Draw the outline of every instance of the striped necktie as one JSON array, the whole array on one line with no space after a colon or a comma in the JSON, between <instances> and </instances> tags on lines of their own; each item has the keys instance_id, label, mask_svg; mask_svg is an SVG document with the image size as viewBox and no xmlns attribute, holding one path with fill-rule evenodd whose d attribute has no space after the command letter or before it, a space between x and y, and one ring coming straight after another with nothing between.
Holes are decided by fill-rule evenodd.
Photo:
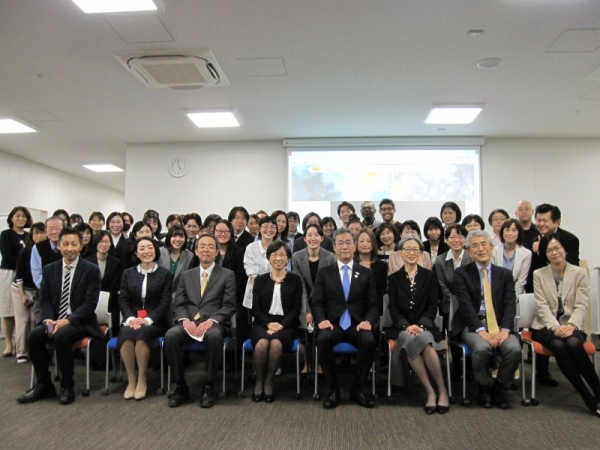
<instances>
[{"instance_id":1,"label":"striped necktie","mask_svg":"<svg viewBox=\"0 0 600 450\"><path fill-rule=\"evenodd\" d=\"M65 272L61 298L59 310L59 314L58 319L65 319L67 316L69 304L71 275L71 266L65 266L66 272Z\"/></svg>"}]
</instances>

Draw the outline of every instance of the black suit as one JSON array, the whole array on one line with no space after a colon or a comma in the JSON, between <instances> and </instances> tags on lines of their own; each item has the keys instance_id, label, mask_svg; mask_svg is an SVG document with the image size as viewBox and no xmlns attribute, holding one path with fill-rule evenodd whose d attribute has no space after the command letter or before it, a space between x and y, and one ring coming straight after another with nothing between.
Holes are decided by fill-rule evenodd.
<instances>
[{"instance_id":1,"label":"black suit","mask_svg":"<svg viewBox=\"0 0 600 450\"><path fill-rule=\"evenodd\" d=\"M250 234L247 230L244 230L241 234L236 240L235 244L237 245L235 246L241 247L244 251L247 246L255 241L255 237Z\"/></svg>"},{"instance_id":2,"label":"black suit","mask_svg":"<svg viewBox=\"0 0 600 450\"><path fill-rule=\"evenodd\" d=\"M350 278L351 282L348 301L345 300L339 267L337 262L318 271L313 290L312 301L312 312L315 324L318 325L325 320L329 320L333 326L333 330L329 329L319 330L316 338L319 357L319 362L332 389L337 389L337 380L333 347L340 342L348 342L358 349L354 383L355 389L363 386L370 366L374 358L376 345L373 331L377 325L378 319L377 289L375 277L371 270L354 262ZM351 325L346 331L339 326L339 320L347 308L351 317ZM372 331L356 330L357 325L365 320L371 323Z\"/></svg>"},{"instance_id":3,"label":"black suit","mask_svg":"<svg viewBox=\"0 0 600 450\"><path fill-rule=\"evenodd\" d=\"M120 260L125 250L131 243L131 241L127 238L125 238L122 234L115 246L112 242L112 236L111 239L111 248L109 252L109 255L113 256L118 259Z\"/></svg>"},{"instance_id":4,"label":"black suit","mask_svg":"<svg viewBox=\"0 0 600 450\"><path fill-rule=\"evenodd\" d=\"M73 371L74 361L72 344L88 336L94 338L102 338L102 333L99 327L95 312L99 297L101 284L100 271L98 267L79 257L71 282L69 303L71 312L67 317L70 324L58 330L52 338L47 335L45 326L42 322L31 332L28 338L29 354L37 375L38 383L45 384L51 384L51 378L48 370L49 364L49 357L46 347L46 342L53 341L56 353L58 366L62 377L61 384L65 386L73 386ZM41 321L58 319L62 291L63 269L63 260L46 265L43 269L39 303Z\"/></svg>"}]
</instances>

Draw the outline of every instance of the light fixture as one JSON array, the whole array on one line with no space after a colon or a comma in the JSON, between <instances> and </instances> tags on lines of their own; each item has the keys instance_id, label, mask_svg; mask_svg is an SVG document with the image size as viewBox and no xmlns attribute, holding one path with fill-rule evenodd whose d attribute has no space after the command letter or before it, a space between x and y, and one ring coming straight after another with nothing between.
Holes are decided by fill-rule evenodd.
<instances>
[{"instance_id":1,"label":"light fixture","mask_svg":"<svg viewBox=\"0 0 600 450\"><path fill-rule=\"evenodd\" d=\"M200 128L210 128L233 127L239 127L240 125L231 108L219 108L217 109L195 110L186 111L186 113L191 120Z\"/></svg>"},{"instance_id":2,"label":"light fixture","mask_svg":"<svg viewBox=\"0 0 600 450\"><path fill-rule=\"evenodd\" d=\"M480 60L477 64L477 68L478 67L482 69L486 69L496 67L501 61L501 59L497 58L488 58Z\"/></svg>"},{"instance_id":3,"label":"light fixture","mask_svg":"<svg viewBox=\"0 0 600 450\"><path fill-rule=\"evenodd\" d=\"M82 166L89 170L96 172L123 172L123 169L111 164L82 164Z\"/></svg>"},{"instance_id":4,"label":"light fixture","mask_svg":"<svg viewBox=\"0 0 600 450\"><path fill-rule=\"evenodd\" d=\"M470 29L472 30L468 30L467 35L470 36L479 36L483 35L484 31L485 30L479 29Z\"/></svg>"},{"instance_id":5,"label":"light fixture","mask_svg":"<svg viewBox=\"0 0 600 450\"><path fill-rule=\"evenodd\" d=\"M426 124L471 124L474 120L483 109L484 105L432 105L432 108L425 121Z\"/></svg>"},{"instance_id":6,"label":"light fixture","mask_svg":"<svg viewBox=\"0 0 600 450\"><path fill-rule=\"evenodd\" d=\"M21 133L32 133L38 131L13 119L0 119L0 134Z\"/></svg>"},{"instance_id":7,"label":"light fixture","mask_svg":"<svg viewBox=\"0 0 600 450\"><path fill-rule=\"evenodd\" d=\"M160 5L163 10L165 6L162 4L162 0L72 0L86 14L101 13L132 12L145 11L156 11Z\"/></svg>"}]
</instances>

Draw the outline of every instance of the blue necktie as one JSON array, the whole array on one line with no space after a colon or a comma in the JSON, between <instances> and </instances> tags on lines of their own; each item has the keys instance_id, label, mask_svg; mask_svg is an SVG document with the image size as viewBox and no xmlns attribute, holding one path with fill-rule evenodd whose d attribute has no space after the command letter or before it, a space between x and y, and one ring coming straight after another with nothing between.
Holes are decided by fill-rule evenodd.
<instances>
[{"instance_id":1,"label":"blue necktie","mask_svg":"<svg viewBox=\"0 0 600 450\"><path fill-rule=\"evenodd\" d=\"M347 303L348 299L350 288L350 279L348 271L349 267L345 265L341 267L344 271L342 281L342 283L345 299ZM342 315L340 319L340 326L343 330L347 330L351 324L351 316L347 308Z\"/></svg>"}]
</instances>

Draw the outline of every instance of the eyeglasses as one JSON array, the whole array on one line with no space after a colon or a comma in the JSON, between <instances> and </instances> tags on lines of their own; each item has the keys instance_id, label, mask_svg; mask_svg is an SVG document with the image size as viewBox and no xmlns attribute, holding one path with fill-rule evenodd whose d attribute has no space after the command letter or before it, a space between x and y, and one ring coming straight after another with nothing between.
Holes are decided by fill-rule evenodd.
<instances>
[{"instance_id":1,"label":"eyeglasses","mask_svg":"<svg viewBox=\"0 0 600 450\"><path fill-rule=\"evenodd\" d=\"M277 253L272 253L270 259L287 259L287 256L284 252L283 254Z\"/></svg>"},{"instance_id":2,"label":"eyeglasses","mask_svg":"<svg viewBox=\"0 0 600 450\"><path fill-rule=\"evenodd\" d=\"M413 253L415 254L420 252L420 248L404 248L402 249L405 253L409 254Z\"/></svg>"},{"instance_id":3,"label":"eyeglasses","mask_svg":"<svg viewBox=\"0 0 600 450\"><path fill-rule=\"evenodd\" d=\"M264 230L275 230L277 227L274 225L262 225L260 228Z\"/></svg>"},{"instance_id":4,"label":"eyeglasses","mask_svg":"<svg viewBox=\"0 0 600 450\"><path fill-rule=\"evenodd\" d=\"M556 246L551 248L547 248L546 250L546 254L557 253L564 248L560 245L558 245Z\"/></svg>"},{"instance_id":5,"label":"eyeglasses","mask_svg":"<svg viewBox=\"0 0 600 450\"><path fill-rule=\"evenodd\" d=\"M219 235L223 235L230 234L230 231L228 230L215 230L215 234Z\"/></svg>"},{"instance_id":6,"label":"eyeglasses","mask_svg":"<svg viewBox=\"0 0 600 450\"><path fill-rule=\"evenodd\" d=\"M347 246L352 246L354 245L354 241L348 240L350 241L338 241L336 242L336 246L342 247Z\"/></svg>"},{"instance_id":7,"label":"eyeglasses","mask_svg":"<svg viewBox=\"0 0 600 450\"><path fill-rule=\"evenodd\" d=\"M395 209L392 207L383 207L379 209L381 210L379 211L385 212L392 211Z\"/></svg>"},{"instance_id":8,"label":"eyeglasses","mask_svg":"<svg viewBox=\"0 0 600 450\"><path fill-rule=\"evenodd\" d=\"M448 237L448 240L464 240L465 238L464 236L460 235L453 235Z\"/></svg>"},{"instance_id":9,"label":"eyeglasses","mask_svg":"<svg viewBox=\"0 0 600 450\"><path fill-rule=\"evenodd\" d=\"M480 248L484 249L490 247L490 244L487 242L483 242L479 243L476 243L471 245L470 248L476 250Z\"/></svg>"}]
</instances>

